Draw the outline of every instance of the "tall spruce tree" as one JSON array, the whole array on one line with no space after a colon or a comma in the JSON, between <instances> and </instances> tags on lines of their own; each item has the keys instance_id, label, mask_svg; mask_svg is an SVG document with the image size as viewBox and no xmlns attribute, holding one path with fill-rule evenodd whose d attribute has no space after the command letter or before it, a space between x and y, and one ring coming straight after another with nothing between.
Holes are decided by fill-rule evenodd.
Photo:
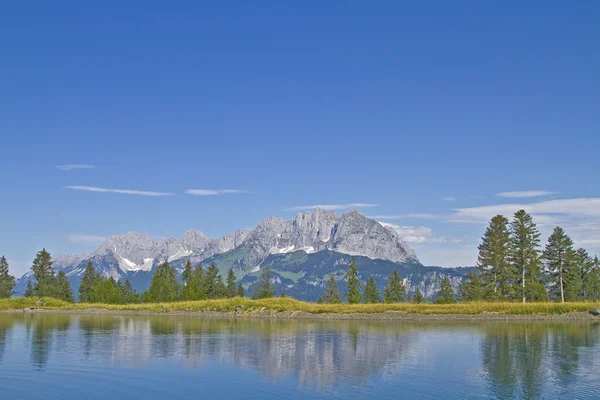
<instances>
[{"instance_id":1,"label":"tall spruce tree","mask_svg":"<svg viewBox=\"0 0 600 400\"><path fill-rule=\"evenodd\" d=\"M480 274L469 273L466 280L464 280L459 284L461 300L467 302L477 301L481 301L486 299L486 294L484 290L484 286L481 282Z\"/></svg>"},{"instance_id":2,"label":"tall spruce tree","mask_svg":"<svg viewBox=\"0 0 600 400\"><path fill-rule=\"evenodd\" d=\"M321 303L332 304L336 304L341 303L338 285L333 275L330 275L326 285L326 287L322 297L319 299Z\"/></svg>"},{"instance_id":3,"label":"tall spruce tree","mask_svg":"<svg viewBox=\"0 0 600 400\"><path fill-rule=\"evenodd\" d=\"M437 294L436 303L441 304L448 304L456 302L454 290L452 287L448 276L444 276L440 284L440 289Z\"/></svg>"},{"instance_id":4,"label":"tall spruce tree","mask_svg":"<svg viewBox=\"0 0 600 400\"><path fill-rule=\"evenodd\" d=\"M79 296L79 302L86 303L91 302L91 292L93 287L100 281L101 277L96 271L92 263L88 262L78 290Z\"/></svg>"},{"instance_id":5,"label":"tall spruce tree","mask_svg":"<svg viewBox=\"0 0 600 400\"><path fill-rule=\"evenodd\" d=\"M536 285L539 289L541 272L540 245L540 234L531 216L523 210L520 210L515 213L510 225L510 236L508 257L511 267L512 272L516 274L514 282L518 288L514 292L520 292L520 297L523 303L527 302L528 294L530 298Z\"/></svg>"},{"instance_id":6,"label":"tall spruce tree","mask_svg":"<svg viewBox=\"0 0 600 400\"><path fill-rule=\"evenodd\" d=\"M348 292L346 293L349 304L357 304L362 302L362 297L360 291L362 287L358 277L358 270L356 266L354 257L352 257L349 267L345 276L347 283Z\"/></svg>"},{"instance_id":7,"label":"tall spruce tree","mask_svg":"<svg viewBox=\"0 0 600 400\"><path fill-rule=\"evenodd\" d=\"M270 268L268 266L263 269L258 281L256 289L253 295L254 300L255 299L272 298L275 294L275 288L271 280Z\"/></svg>"},{"instance_id":8,"label":"tall spruce tree","mask_svg":"<svg viewBox=\"0 0 600 400\"><path fill-rule=\"evenodd\" d=\"M159 264L151 280L149 289L146 294L146 300L149 302L171 302L178 299L180 292L180 286L177 280L177 275L174 267L173 267L166 261L160 264Z\"/></svg>"},{"instance_id":9,"label":"tall spruce tree","mask_svg":"<svg viewBox=\"0 0 600 400\"><path fill-rule=\"evenodd\" d=\"M56 280L55 292L54 297L59 299L70 303L74 302L74 295L67 277L64 271L61 270L57 275Z\"/></svg>"},{"instance_id":10,"label":"tall spruce tree","mask_svg":"<svg viewBox=\"0 0 600 400\"><path fill-rule=\"evenodd\" d=\"M46 296L53 297L56 293L56 278L50 254L44 248L37 253L31 268L33 272L36 282L33 286L33 295L41 297Z\"/></svg>"},{"instance_id":11,"label":"tall spruce tree","mask_svg":"<svg viewBox=\"0 0 600 400\"><path fill-rule=\"evenodd\" d=\"M554 299L560 299L561 302L565 303L565 286L566 274L569 263L573 257L573 242L561 227L556 227L548 239L543 256L545 260L545 266L549 276L549 280L551 285L550 292Z\"/></svg>"},{"instance_id":12,"label":"tall spruce tree","mask_svg":"<svg viewBox=\"0 0 600 400\"><path fill-rule=\"evenodd\" d=\"M496 215L491 221L482 238L482 242L478 248L479 252L477 266L486 296L493 299L514 297L513 283L514 273L508 261L509 244L510 234L508 227L508 221L503 215Z\"/></svg>"},{"instance_id":13,"label":"tall spruce tree","mask_svg":"<svg viewBox=\"0 0 600 400\"><path fill-rule=\"evenodd\" d=\"M395 303L402 302L406 301L406 289L403 283L402 279L399 275L397 270L395 268L392 273L389 277L386 285L384 289L384 303Z\"/></svg>"},{"instance_id":14,"label":"tall spruce tree","mask_svg":"<svg viewBox=\"0 0 600 400\"><path fill-rule=\"evenodd\" d=\"M583 249L573 250L567 253L566 261L565 280L565 300L570 302L573 301L581 301L585 300L585 293L587 274L591 267L592 261L587 252Z\"/></svg>"},{"instance_id":15,"label":"tall spruce tree","mask_svg":"<svg viewBox=\"0 0 600 400\"><path fill-rule=\"evenodd\" d=\"M381 303L381 297L376 285L373 275L367 281L365 286L364 295L364 300L366 304Z\"/></svg>"},{"instance_id":16,"label":"tall spruce tree","mask_svg":"<svg viewBox=\"0 0 600 400\"><path fill-rule=\"evenodd\" d=\"M411 299L412 303L419 304L424 303L425 301L423 294L421 292L420 288L417 286L415 291Z\"/></svg>"},{"instance_id":17,"label":"tall spruce tree","mask_svg":"<svg viewBox=\"0 0 600 400\"><path fill-rule=\"evenodd\" d=\"M232 298L236 296L237 292L236 281L237 279L235 274L232 268L231 267L226 278L227 288L227 297Z\"/></svg>"},{"instance_id":18,"label":"tall spruce tree","mask_svg":"<svg viewBox=\"0 0 600 400\"><path fill-rule=\"evenodd\" d=\"M226 297L226 291L224 283L221 275L217 266L213 263L208 267L204 276L206 295L209 299L212 299Z\"/></svg>"},{"instance_id":19,"label":"tall spruce tree","mask_svg":"<svg viewBox=\"0 0 600 400\"><path fill-rule=\"evenodd\" d=\"M182 278L184 282L184 285L182 289L181 296L182 300L198 300L203 298L203 284L204 276L202 268L199 266L193 269L189 259L186 264L182 273Z\"/></svg>"},{"instance_id":20,"label":"tall spruce tree","mask_svg":"<svg viewBox=\"0 0 600 400\"><path fill-rule=\"evenodd\" d=\"M93 286L90 293L90 303L117 304L122 303L122 291L121 287L117 281L112 276L107 278L101 277ZM152 300L155 301L160 301L158 300Z\"/></svg>"},{"instance_id":21,"label":"tall spruce tree","mask_svg":"<svg viewBox=\"0 0 600 400\"><path fill-rule=\"evenodd\" d=\"M0 298L11 298L13 290L15 286L15 277L9 274L9 264L6 258L3 255L0 259Z\"/></svg>"},{"instance_id":22,"label":"tall spruce tree","mask_svg":"<svg viewBox=\"0 0 600 400\"><path fill-rule=\"evenodd\" d=\"M243 287L241 283L240 283L237 288L237 296L243 298L245 297L245 292Z\"/></svg>"},{"instance_id":23,"label":"tall spruce tree","mask_svg":"<svg viewBox=\"0 0 600 400\"><path fill-rule=\"evenodd\" d=\"M579 265L577 269L580 275L579 279L581 283L580 293L579 294L580 300L584 301L589 299L589 292L591 288L590 282L593 278L593 274L594 260L588 253L584 248L577 249L575 254L577 262Z\"/></svg>"}]
</instances>

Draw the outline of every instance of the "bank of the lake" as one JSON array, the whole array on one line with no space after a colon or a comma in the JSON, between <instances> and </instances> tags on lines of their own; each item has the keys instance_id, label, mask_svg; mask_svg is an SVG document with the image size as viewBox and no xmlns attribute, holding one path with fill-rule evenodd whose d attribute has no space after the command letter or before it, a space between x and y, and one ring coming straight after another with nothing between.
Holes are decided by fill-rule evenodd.
<instances>
[{"instance_id":1,"label":"bank of the lake","mask_svg":"<svg viewBox=\"0 0 600 400\"><path fill-rule=\"evenodd\" d=\"M181 315L263 318L332 319L346 320L351 319L402 320L579 320L600 321L600 317L595 317L588 312L590 308L600 307L599 303L494 303L486 302L447 304L414 304L408 303L386 304L319 304L302 302L289 298L277 298L257 300L241 298L165 303L148 303L119 305L105 304L69 303L50 298L13 298L0 300L0 311L45 313L50 312L65 313L162 315L166 314Z\"/></svg>"}]
</instances>

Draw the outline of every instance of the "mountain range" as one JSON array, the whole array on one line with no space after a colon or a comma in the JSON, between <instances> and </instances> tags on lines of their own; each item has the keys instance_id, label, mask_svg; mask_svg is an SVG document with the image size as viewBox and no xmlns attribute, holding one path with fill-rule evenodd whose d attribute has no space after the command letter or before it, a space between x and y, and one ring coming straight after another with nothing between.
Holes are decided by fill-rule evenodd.
<instances>
[{"instance_id":1,"label":"mountain range","mask_svg":"<svg viewBox=\"0 0 600 400\"><path fill-rule=\"evenodd\" d=\"M249 295L253 291L255 283L263 268L269 265L278 294L282 292L302 300L314 301L322 294L326 279L332 274L338 279L341 294L345 292L343 277L351 258L355 257L361 281L373 276L381 291L389 274L397 268L411 294L418 286L426 298L434 297L443 276L448 276L456 289L470 268L456 268L425 267L420 263L414 250L403 241L395 230L365 216L355 209L339 216L334 212L317 208L313 211L300 213L292 221L274 217L264 219L253 229L240 230L213 240L197 230L186 231L182 238L170 238L165 241L160 241L143 234L132 232L112 237L100 245L95 252L72 255L53 255L55 271L64 270L76 293L87 262L92 262L97 271L104 276L122 280L129 279L135 290L142 291L147 289L154 270L158 264L167 261L173 265L180 275L188 259L194 265L208 266L213 262L224 276L231 267ZM29 280L33 279L32 272L28 272L17 281L15 291L18 295L23 293Z\"/></svg>"}]
</instances>

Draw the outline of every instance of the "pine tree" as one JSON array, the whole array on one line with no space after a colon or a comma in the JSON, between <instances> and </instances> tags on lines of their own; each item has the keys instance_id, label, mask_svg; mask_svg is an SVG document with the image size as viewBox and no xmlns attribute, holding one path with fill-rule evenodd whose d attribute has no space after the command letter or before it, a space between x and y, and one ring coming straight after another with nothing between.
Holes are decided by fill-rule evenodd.
<instances>
[{"instance_id":1,"label":"pine tree","mask_svg":"<svg viewBox=\"0 0 600 400\"><path fill-rule=\"evenodd\" d=\"M515 285L519 287L520 296L523 303L527 300L529 286L538 284L541 273L541 265L539 245L540 245L540 234L531 216L523 210L519 210L514 214L514 218L510 225L511 236L510 237L508 258L512 268L512 272L516 273Z\"/></svg>"},{"instance_id":2,"label":"pine tree","mask_svg":"<svg viewBox=\"0 0 600 400\"><path fill-rule=\"evenodd\" d=\"M54 297L59 299L70 303L74 302L74 295L67 277L64 271L60 270L57 276L55 292Z\"/></svg>"},{"instance_id":3,"label":"pine tree","mask_svg":"<svg viewBox=\"0 0 600 400\"><path fill-rule=\"evenodd\" d=\"M257 299L270 298L275 295L275 289L271 281L270 273L270 269L268 266L263 269L257 285L257 287L252 298Z\"/></svg>"},{"instance_id":4,"label":"pine tree","mask_svg":"<svg viewBox=\"0 0 600 400\"><path fill-rule=\"evenodd\" d=\"M33 295L38 297L49 296L53 296L56 292L56 278L54 274L54 270L50 254L44 249L37 253L32 265L32 269L36 282L33 286Z\"/></svg>"},{"instance_id":5,"label":"pine tree","mask_svg":"<svg viewBox=\"0 0 600 400\"><path fill-rule=\"evenodd\" d=\"M341 302L338 285L333 275L330 276L327 282L325 290L322 297L319 299L321 303L332 304L337 304Z\"/></svg>"},{"instance_id":6,"label":"pine tree","mask_svg":"<svg viewBox=\"0 0 600 400\"><path fill-rule=\"evenodd\" d=\"M29 280L28 279L26 288L24 292L24 297L33 297L35 296L34 291L34 287L31 280Z\"/></svg>"},{"instance_id":7,"label":"pine tree","mask_svg":"<svg viewBox=\"0 0 600 400\"><path fill-rule=\"evenodd\" d=\"M436 303L441 304L448 304L456 302L455 298L455 294L450 282L448 276L444 276L442 280L440 285L440 289L437 294Z\"/></svg>"},{"instance_id":8,"label":"pine tree","mask_svg":"<svg viewBox=\"0 0 600 400\"><path fill-rule=\"evenodd\" d=\"M194 291L193 300L199 300L205 299L208 297L207 292L207 288L205 275L204 270L200 264L195 269L193 279L193 286L197 289Z\"/></svg>"},{"instance_id":9,"label":"pine tree","mask_svg":"<svg viewBox=\"0 0 600 400\"><path fill-rule=\"evenodd\" d=\"M205 286L206 294L209 299L221 298L226 296L226 291L224 283L222 278L216 265L212 263L208 268L204 277Z\"/></svg>"},{"instance_id":10,"label":"pine tree","mask_svg":"<svg viewBox=\"0 0 600 400\"><path fill-rule=\"evenodd\" d=\"M356 304L361 303L362 299L361 295L360 290L362 286L358 278L358 270L356 266L354 257L352 257L349 267L345 276L347 283L348 292L346 293L349 304Z\"/></svg>"},{"instance_id":11,"label":"pine tree","mask_svg":"<svg viewBox=\"0 0 600 400\"><path fill-rule=\"evenodd\" d=\"M184 300L197 300L201 299L205 297L203 290L204 273L201 267L199 266L193 269L190 261L188 260L186 264L182 273L182 278L184 282L184 285L182 289L181 298Z\"/></svg>"},{"instance_id":12,"label":"pine tree","mask_svg":"<svg viewBox=\"0 0 600 400\"><path fill-rule=\"evenodd\" d=\"M237 296L241 298L244 298L245 296L245 292L243 287L241 283L240 283L237 288Z\"/></svg>"},{"instance_id":13,"label":"pine tree","mask_svg":"<svg viewBox=\"0 0 600 400\"><path fill-rule=\"evenodd\" d=\"M388 281L384 290L384 303L395 303L402 302L406 301L406 289L403 283L403 281L399 275L397 270L394 270L388 279Z\"/></svg>"},{"instance_id":14,"label":"pine tree","mask_svg":"<svg viewBox=\"0 0 600 400\"><path fill-rule=\"evenodd\" d=\"M91 301L91 292L93 287L98 283L101 278L99 274L96 271L91 262L88 262L78 290L79 296L79 301L83 303L87 303Z\"/></svg>"},{"instance_id":15,"label":"pine tree","mask_svg":"<svg viewBox=\"0 0 600 400\"><path fill-rule=\"evenodd\" d=\"M235 274L232 268L231 267L226 278L227 286L227 297L232 298L236 296L237 289L236 286L236 281L237 279Z\"/></svg>"},{"instance_id":16,"label":"pine tree","mask_svg":"<svg viewBox=\"0 0 600 400\"><path fill-rule=\"evenodd\" d=\"M487 298L502 298L513 297L512 279L514 278L514 274L508 262L508 249L510 234L508 227L508 221L504 216L496 215L491 221L482 238L482 242L478 247L479 252L477 266L484 289Z\"/></svg>"},{"instance_id":17,"label":"pine tree","mask_svg":"<svg viewBox=\"0 0 600 400\"><path fill-rule=\"evenodd\" d=\"M486 294L484 291L484 286L481 282L479 274L469 273L466 280L463 280L460 284L460 293L462 301L470 302L473 301L480 301L485 300Z\"/></svg>"},{"instance_id":18,"label":"pine tree","mask_svg":"<svg viewBox=\"0 0 600 400\"><path fill-rule=\"evenodd\" d=\"M0 298L11 298L13 290L15 286L15 277L9 274L9 264L6 258L3 255L0 259Z\"/></svg>"},{"instance_id":19,"label":"pine tree","mask_svg":"<svg viewBox=\"0 0 600 400\"><path fill-rule=\"evenodd\" d=\"M419 304L424 303L425 301L424 297L421 292L419 287L417 287L411 299L412 303Z\"/></svg>"},{"instance_id":20,"label":"pine tree","mask_svg":"<svg viewBox=\"0 0 600 400\"><path fill-rule=\"evenodd\" d=\"M138 296L128 279L126 279L124 283L121 287L121 297L120 302L123 304L128 304L137 303L138 301Z\"/></svg>"},{"instance_id":21,"label":"pine tree","mask_svg":"<svg viewBox=\"0 0 600 400\"><path fill-rule=\"evenodd\" d=\"M566 261L565 280L565 301L583 301L586 297L586 282L588 278L587 276L592 266L592 260L584 249L577 249L567 253Z\"/></svg>"},{"instance_id":22,"label":"pine tree","mask_svg":"<svg viewBox=\"0 0 600 400\"><path fill-rule=\"evenodd\" d=\"M91 290L90 295L90 303L117 304L123 303L122 296L122 288L116 280L112 277L105 278L101 277L94 285Z\"/></svg>"},{"instance_id":23,"label":"pine tree","mask_svg":"<svg viewBox=\"0 0 600 400\"><path fill-rule=\"evenodd\" d=\"M565 283L566 269L569 267L567 263L572 256L573 250L573 242L566 234L562 228L556 227L550 236L544 252L544 257L546 264L546 269L549 275L549 279L551 284L550 291L554 299L560 299L564 304L565 300Z\"/></svg>"},{"instance_id":24,"label":"pine tree","mask_svg":"<svg viewBox=\"0 0 600 400\"><path fill-rule=\"evenodd\" d=\"M149 289L148 290L146 296L147 301L152 302L171 302L177 300L180 292L180 286L177 280L176 270L167 262L162 262L157 268L151 280Z\"/></svg>"},{"instance_id":25,"label":"pine tree","mask_svg":"<svg viewBox=\"0 0 600 400\"><path fill-rule=\"evenodd\" d=\"M581 288L580 294L579 296L582 301L589 300L589 292L591 288L590 282L593 278L594 261L584 248L579 248L576 252L576 257L579 264L579 268L578 269L580 274Z\"/></svg>"},{"instance_id":26,"label":"pine tree","mask_svg":"<svg viewBox=\"0 0 600 400\"><path fill-rule=\"evenodd\" d=\"M364 293L364 297L365 303L371 304L374 303L381 303L381 297L379 292L375 283L374 277L372 275L367 281L365 286Z\"/></svg>"},{"instance_id":27,"label":"pine tree","mask_svg":"<svg viewBox=\"0 0 600 400\"><path fill-rule=\"evenodd\" d=\"M600 262L599 257L595 256L592 262L591 268L588 275L586 282L586 294L587 300L591 301L596 302L600 301Z\"/></svg>"}]
</instances>

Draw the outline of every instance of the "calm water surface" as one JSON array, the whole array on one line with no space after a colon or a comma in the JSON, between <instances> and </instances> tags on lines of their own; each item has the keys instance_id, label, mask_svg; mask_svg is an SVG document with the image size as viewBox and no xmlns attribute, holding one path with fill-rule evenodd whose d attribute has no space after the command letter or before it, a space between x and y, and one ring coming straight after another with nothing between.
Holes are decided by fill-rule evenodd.
<instances>
[{"instance_id":1,"label":"calm water surface","mask_svg":"<svg viewBox=\"0 0 600 400\"><path fill-rule=\"evenodd\" d=\"M189 398L306 399L329 398L357 399L484 398L600 398L600 323L485 322L477 323L433 323L354 321L227 320L172 316L158 317L45 314L0 314L0 398L13 399L151 399L158 398L185 399Z\"/></svg>"}]
</instances>

